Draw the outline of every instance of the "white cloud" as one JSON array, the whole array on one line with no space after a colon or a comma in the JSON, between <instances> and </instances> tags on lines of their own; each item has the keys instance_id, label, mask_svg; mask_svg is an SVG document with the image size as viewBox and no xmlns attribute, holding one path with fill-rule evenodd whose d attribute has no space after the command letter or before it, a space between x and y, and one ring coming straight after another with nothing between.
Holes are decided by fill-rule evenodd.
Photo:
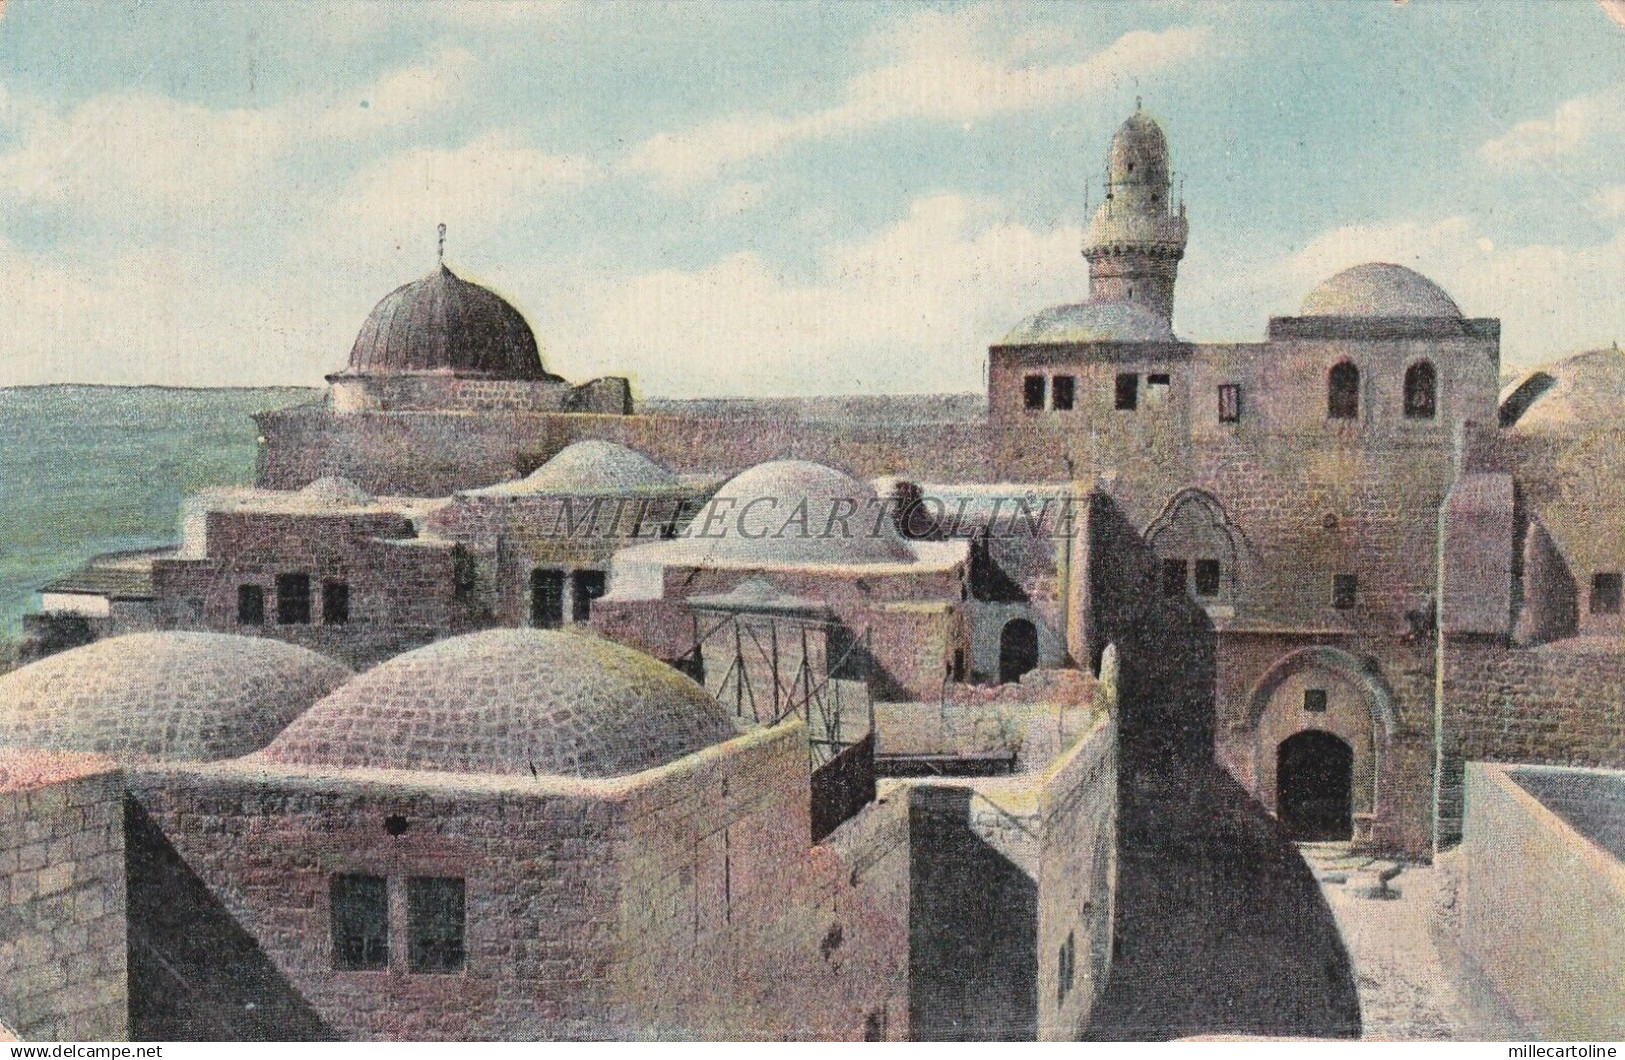
<instances>
[{"instance_id":1,"label":"white cloud","mask_svg":"<svg viewBox=\"0 0 1625 1060\"><path fill-rule=\"evenodd\" d=\"M537 322L550 339L553 368L578 376L630 372L643 392L664 395L979 390L985 346L1038 306L1086 294L1086 271L1077 253L1081 231L1073 226L1040 232L999 218L992 205L949 194L915 201L906 217L865 238L829 247L811 276L790 277L754 253L736 253L697 271L663 270L584 286L580 292L553 300L558 309Z\"/></svg>"},{"instance_id":2,"label":"white cloud","mask_svg":"<svg viewBox=\"0 0 1625 1060\"><path fill-rule=\"evenodd\" d=\"M1211 35L1207 27L1181 27L1159 32L1137 31L1125 34L1105 49L1080 62L1031 62L1035 34L1012 35L998 27L999 9L970 9L954 13L922 11L870 44L887 58L847 82L842 103L800 115L735 114L679 132L661 132L631 150L624 161L629 167L679 185L710 176L728 165L779 151L791 145L909 118L970 122L996 114L1045 108L1101 92L1122 78L1187 62L1203 52Z\"/></svg>"},{"instance_id":3,"label":"white cloud","mask_svg":"<svg viewBox=\"0 0 1625 1060\"><path fill-rule=\"evenodd\" d=\"M1617 85L1598 93L1576 97L1560 104L1550 116L1518 122L1504 133L1481 144L1477 153L1484 162L1499 168L1511 168L1572 158L1600 140L1625 135L1625 85Z\"/></svg>"},{"instance_id":4,"label":"white cloud","mask_svg":"<svg viewBox=\"0 0 1625 1060\"><path fill-rule=\"evenodd\" d=\"M1599 213L1608 218L1616 218L1625 217L1625 184L1618 184L1601 188L1594 194L1592 202Z\"/></svg>"}]
</instances>

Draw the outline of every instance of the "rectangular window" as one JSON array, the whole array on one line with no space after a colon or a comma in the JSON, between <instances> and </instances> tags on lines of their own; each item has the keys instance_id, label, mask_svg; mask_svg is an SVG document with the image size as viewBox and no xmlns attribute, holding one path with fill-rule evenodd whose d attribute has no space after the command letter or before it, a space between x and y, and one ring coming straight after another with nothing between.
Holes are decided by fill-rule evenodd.
<instances>
[{"instance_id":1,"label":"rectangular window","mask_svg":"<svg viewBox=\"0 0 1625 1060\"><path fill-rule=\"evenodd\" d=\"M1198 596L1211 597L1219 595L1222 582L1222 567L1220 561L1212 559L1198 559L1195 564L1194 573L1195 590Z\"/></svg>"},{"instance_id":2,"label":"rectangular window","mask_svg":"<svg viewBox=\"0 0 1625 1060\"><path fill-rule=\"evenodd\" d=\"M389 959L388 902L387 883L384 877L356 874L334 875L330 881L330 908L333 967L342 970L381 970L387 968Z\"/></svg>"},{"instance_id":3,"label":"rectangular window","mask_svg":"<svg viewBox=\"0 0 1625 1060\"><path fill-rule=\"evenodd\" d=\"M1027 375L1024 380L1024 405L1027 410L1040 410L1045 407L1046 385L1046 378L1042 375Z\"/></svg>"},{"instance_id":4,"label":"rectangular window","mask_svg":"<svg viewBox=\"0 0 1625 1060\"><path fill-rule=\"evenodd\" d=\"M1075 980L1075 933L1069 932L1068 937L1060 948L1058 962L1058 1003L1064 1001L1073 988Z\"/></svg>"},{"instance_id":5,"label":"rectangular window","mask_svg":"<svg viewBox=\"0 0 1625 1060\"><path fill-rule=\"evenodd\" d=\"M1356 603L1358 587L1357 575L1352 574L1336 574L1333 579L1332 598L1332 604L1334 608L1342 610L1352 609Z\"/></svg>"},{"instance_id":6,"label":"rectangular window","mask_svg":"<svg viewBox=\"0 0 1625 1060\"><path fill-rule=\"evenodd\" d=\"M1168 387L1171 383L1171 375L1164 373L1154 373L1147 376L1147 383L1148 387Z\"/></svg>"},{"instance_id":7,"label":"rectangular window","mask_svg":"<svg viewBox=\"0 0 1625 1060\"><path fill-rule=\"evenodd\" d=\"M573 621L584 622L589 619L593 601L603 596L606 590L606 573L598 570L579 570L573 573L572 585L573 595Z\"/></svg>"},{"instance_id":8,"label":"rectangular window","mask_svg":"<svg viewBox=\"0 0 1625 1060\"><path fill-rule=\"evenodd\" d=\"M1325 713L1328 705L1328 692L1324 689L1306 689L1304 693L1303 708L1305 712L1316 713Z\"/></svg>"},{"instance_id":9,"label":"rectangular window","mask_svg":"<svg viewBox=\"0 0 1625 1060\"><path fill-rule=\"evenodd\" d=\"M1074 376L1068 375L1056 375L1052 381L1052 408L1058 411L1069 411L1074 409L1075 405L1076 381Z\"/></svg>"},{"instance_id":10,"label":"rectangular window","mask_svg":"<svg viewBox=\"0 0 1625 1060\"><path fill-rule=\"evenodd\" d=\"M1594 573L1590 596L1590 611L1595 614L1620 614L1622 607L1622 574L1617 572L1610 573Z\"/></svg>"},{"instance_id":11,"label":"rectangular window","mask_svg":"<svg viewBox=\"0 0 1625 1060\"><path fill-rule=\"evenodd\" d=\"M1138 375L1130 373L1125 373L1116 375L1115 392L1115 409L1127 411L1136 410L1138 403Z\"/></svg>"},{"instance_id":12,"label":"rectangular window","mask_svg":"<svg viewBox=\"0 0 1625 1060\"><path fill-rule=\"evenodd\" d=\"M1239 422L1241 407L1240 386L1236 384L1223 384L1218 387L1218 415L1220 423L1232 423Z\"/></svg>"},{"instance_id":13,"label":"rectangular window","mask_svg":"<svg viewBox=\"0 0 1625 1060\"><path fill-rule=\"evenodd\" d=\"M531 579L531 625L538 628L559 628L563 623L565 572L556 570L535 569Z\"/></svg>"},{"instance_id":14,"label":"rectangular window","mask_svg":"<svg viewBox=\"0 0 1625 1060\"><path fill-rule=\"evenodd\" d=\"M341 625L349 622L349 592L347 583L340 580L328 579L323 582L322 597L323 623L331 625Z\"/></svg>"},{"instance_id":15,"label":"rectangular window","mask_svg":"<svg viewBox=\"0 0 1625 1060\"><path fill-rule=\"evenodd\" d=\"M407 898L408 944L408 967L411 972L446 973L461 971L465 960L465 886L463 878L413 877L408 880Z\"/></svg>"},{"instance_id":16,"label":"rectangular window","mask_svg":"<svg viewBox=\"0 0 1625 1060\"><path fill-rule=\"evenodd\" d=\"M1173 597L1182 596L1187 592L1187 561L1183 559L1164 559L1162 563L1162 589L1165 596Z\"/></svg>"},{"instance_id":17,"label":"rectangular window","mask_svg":"<svg viewBox=\"0 0 1625 1060\"><path fill-rule=\"evenodd\" d=\"M264 624L265 616L265 600L263 587L257 585L244 584L238 587L237 604L237 616L239 624L259 626Z\"/></svg>"},{"instance_id":18,"label":"rectangular window","mask_svg":"<svg viewBox=\"0 0 1625 1060\"><path fill-rule=\"evenodd\" d=\"M276 578L277 608L277 621L279 625L309 624L311 619L311 579L308 574L279 574Z\"/></svg>"}]
</instances>

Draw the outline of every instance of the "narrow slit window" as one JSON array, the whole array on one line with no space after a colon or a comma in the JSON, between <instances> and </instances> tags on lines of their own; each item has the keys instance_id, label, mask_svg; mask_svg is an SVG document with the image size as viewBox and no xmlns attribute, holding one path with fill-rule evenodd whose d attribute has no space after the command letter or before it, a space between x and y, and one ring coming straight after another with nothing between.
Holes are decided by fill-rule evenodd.
<instances>
[{"instance_id":1,"label":"narrow slit window","mask_svg":"<svg viewBox=\"0 0 1625 1060\"><path fill-rule=\"evenodd\" d=\"M1594 573L1590 596L1590 611L1595 614L1620 614L1622 609L1622 574L1618 572Z\"/></svg>"},{"instance_id":2,"label":"narrow slit window","mask_svg":"<svg viewBox=\"0 0 1625 1060\"><path fill-rule=\"evenodd\" d=\"M1115 388L1115 409L1122 411L1131 411L1136 409L1138 405L1139 376L1130 372L1116 375Z\"/></svg>"},{"instance_id":3,"label":"narrow slit window","mask_svg":"<svg viewBox=\"0 0 1625 1060\"><path fill-rule=\"evenodd\" d=\"M1042 375L1029 375L1024 378L1023 392L1024 396L1024 407L1028 410L1040 410L1044 408L1046 396L1046 378Z\"/></svg>"},{"instance_id":4,"label":"narrow slit window","mask_svg":"<svg viewBox=\"0 0 1625 1060\"><path fill-rule=\"evenodd\" d=\"M1075 405L1076 382L1074 376L1068 375L1056 375L1052 381L1052 408L1058 411L1069 411L1074 409Z\"/></svg>"},{"instance_id":5,"label":"narrow slit window","mask_svg":"<svg viewBox=\"0 0 1625 1060\"><path fill-rule=\"evenodd\" d=\"M278 574L276 581L277 607L277 621L279 625L308 625L311 620L311 578L307 573Z\"/></svg>"},{"instance_id":6,"label":"narrow slit window","mask_svg":"<svg viewBox=\"0 0 1625 1060\"><path fill-rule=\"evenodd\" d=\"M1196 594L1203 597L1214 597L1220 594L1222 582L1222 566L1220 561L1215 559L1198 559L1194 567L1194 582Z\"/></svg>"},{"instance_id":7,"label":"narrow slit window","mask_svg":"<svg viewBox=\"0 0 1625 1060\"><path fill-rule=\"evenodd\" d=\"M1218 387L1218 415L1220 423L1234 423L1239 422L1241 411L1241 399L1240 386L1235 384L1225 384Z\"/></svg>"},{"instance_id":8,"label":"narrow slit window","mask_svg":"<svg viewBox=\"0 0 1625 1060\"><path fill-rule=\"evenodd\" d=\"M331 877L329 890L333 967L340 970L381 970L387 968L389 959L389 927L387 883L385 877L360 874L342 874Z\"/></svg>"},{"instance_id":9,"label":"narrow slit window","mask_svg":"<svg viewBox=\"0 0 1625 1060\"><path fill-rule=\"evenodd\" d=\"M1340 610L1346 610L1354 608L1356 604L1358 591L1358 580L1356 574L1336 574L1333 579L1332 600L1333 607Z\"/></svg>"},{"instance_id":10,"label":"narrow slit window","mask_svg":"<svg viewBox=\"0 0 1625 1060\"><path fill-rule=\"evenodd\" d=\"M408 970L420 973L448 973L461 971L465 962L465 886L463 878L413 877L408 880L407 898L408 942Z\"/></svg>"},{"instance_id":11,"label":"narrow slit window","mask_svg":"<svg viewBox=\"0 0 1625 1060\"><path fill-rule=\"evenodd\" d=\"M257 585L246 584L238 586L237 605L238 623L245 625L262 626L265 620L265 596L263 587Z\"/></svg>"}]
</instances>

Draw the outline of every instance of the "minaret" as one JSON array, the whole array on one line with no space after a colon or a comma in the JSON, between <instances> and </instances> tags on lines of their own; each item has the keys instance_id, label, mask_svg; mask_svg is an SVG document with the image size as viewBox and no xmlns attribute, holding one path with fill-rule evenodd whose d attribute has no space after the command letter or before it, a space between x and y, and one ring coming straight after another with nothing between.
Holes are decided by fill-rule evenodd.
<instances>
[{"instance_id":1,"label":"minaret","mask_svg":"<svg viewBox=\"0 0 1625 1060\"><path fill-rule=\"evenodd\" d=\"M1106 197L1093 216L1082 252L1090 268L1090 291L1092 300L1130 301L1145 306L1171 320L1178 265L1187 243L1187 224L1183 202L1173 203L1167 140L1157 123L1140 109L1137 100L1135 112L1120 126L1113 138L1107 159Z\"/></svg>"}]
</instances>

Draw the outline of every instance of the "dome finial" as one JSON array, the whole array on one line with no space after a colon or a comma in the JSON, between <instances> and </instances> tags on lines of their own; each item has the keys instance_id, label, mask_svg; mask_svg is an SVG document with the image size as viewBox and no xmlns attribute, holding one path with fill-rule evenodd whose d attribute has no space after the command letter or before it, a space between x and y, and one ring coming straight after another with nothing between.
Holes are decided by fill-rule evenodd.
<instances>
[{"instance_id":1,"label":"dome finial","mask_svg":"<svg viewBox=\"0 0 1625 1060\"><path fill-rule=\"evenodd\" d=\"M438 236L437 261L440 266L444 268L444 257L445 241L447 229L446 223L442 222L437 225Z\"/></svg>"},{"instance_id":2,"label":"dome finial","mask_svg":"<svg viewBox=\"0 0 1625 1060\"><path fill-rule=\"evenodd\" d=\"M1137 94L1136 97L1136 112L1139 112L1142 108L1142 97Z\"/></svg>"}]
</instances>

